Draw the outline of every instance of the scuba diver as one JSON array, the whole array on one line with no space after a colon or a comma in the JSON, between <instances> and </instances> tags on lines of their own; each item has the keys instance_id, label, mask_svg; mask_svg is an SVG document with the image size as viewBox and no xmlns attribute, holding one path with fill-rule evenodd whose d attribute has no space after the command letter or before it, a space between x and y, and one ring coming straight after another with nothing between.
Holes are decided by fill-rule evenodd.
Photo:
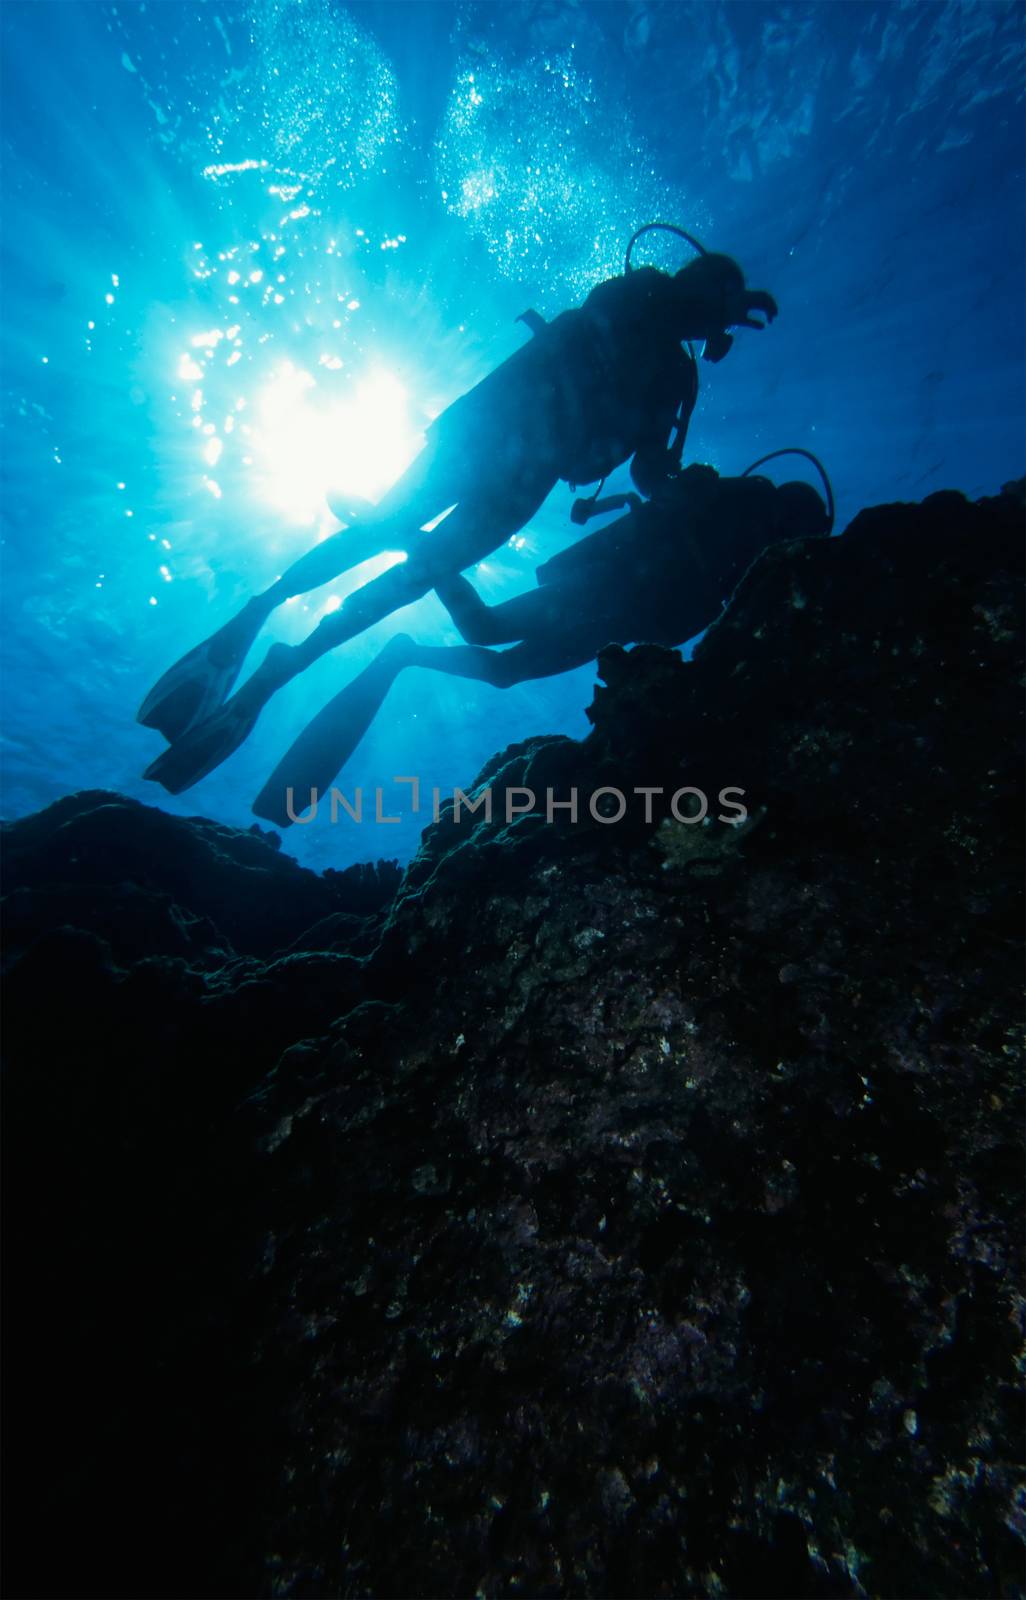
<instances>
[{"instance_id":1,"label":"scuba diver","mask_svg":"<svg viewBox=\"0 0 1026 1600\"><path fill-rule=\"evenodd\" d=\"M373 510L302 556L272 586L167 672L142 703L137 720L162 732L171 745L144 773L174 794L191 787L239 748L270 696L319 657L481 560L525 526L561 478L573 485L597 482L630 459L633 482L649 495L680 459L667 444L676 425L679 438L697 394L697 366L688 341L704 341L703 359L718 363L732 347L731 327L763 328L777 316L777 304L767 291L747 289L741 267L728 256L709 253L690 235L670 224L650 223L637 231L627 246L624 275L600 283L579 306L546 323L532 310L522 315L533 336L529 342L433 421L422 453ZM254 674L226 700L256 634L275 607L386 551L406 551L407 559L356 590L298 646L275 644ZM673 276L653 267L632 268L631 252L636 239L656 228L680 235L700 253Z\"/></svg>"},{"instance_id":2,"label":"scuba diver","mask_svg":"<svg viewBox=\"0 0 1026 1600\"><path fill-rule=\"evenodd\" d=\"M648 503L631 494L575 503L574 521L629 504L629 513L559 554L535 570L539 588L493 607L486 606L467 579L457 574L436 585L436 593L466 642L464 646L422 646L403 633L393 638L370 664L315 717L286 754L254 803L254 814L285 828L328 788L360 742L398 674L416 665L503 687L572 670L594 659L606 644L644 641L672 646L684 643L710 625L753 560L770 544L785 540L829 535L833 524L833 493L827 476L817 458L802 450L771 453L805 455L817 465L826 490L826 505L812 485L797 480L778 486L751 473L772 456L762 457L739 478L721 478L710 466L694 465L661 483ZM513 648L501 652L487 647L514 642Z\"/></svg>"}]
</instances>

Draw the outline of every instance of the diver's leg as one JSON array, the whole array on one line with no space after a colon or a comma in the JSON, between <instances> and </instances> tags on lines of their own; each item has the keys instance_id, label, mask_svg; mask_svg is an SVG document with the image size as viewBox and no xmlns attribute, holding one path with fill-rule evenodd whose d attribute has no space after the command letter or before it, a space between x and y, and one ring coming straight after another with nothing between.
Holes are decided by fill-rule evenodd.
<instances>
[{"instance_id":1,"label":"diver's leg","mask_svg":"<svg viewBox=\"0 0 1026 1600\"><path fill-rule=\"evenodd\" d=\"M285 600L318 587L363 562L390 549L404 549L424 524L448 509L462 494L469 467L450 448L443 450L436 441L431 441L377 506L361 511L359 523L330 536L298 559L267 590L249 600L239 613L164 673L142 703L136 720L161 732L171 743L214 716L231 690L249 650L268 616ZM149 771L158 778L163 766Z\"/></svg>"},{"instance_id":2,"label":"diver's leg","mask_svg":"<svg viewBox=\"0 0 1026 1600\"><path fill-rule=\"evenodd\" d=\"M428 533L420 531L408 543L408 558L349 595L337 611L324 618L309 637L296 646L274 645L265 661L234 697L255 715L273 693L322 656L428 592L446 577L478 562L524 526L546 498L554 483L548 475L525 478L502 497L478 495L460 502L440 527Z\"/></svg>"},{"instance_id":3,"label":"diver's leg","mask_svg":"<svg viewBox=\"0 0 1026 1600\"><path fill-rule=\"evenodd\" d=\"M397 541L398 530L394 526L388 529L359 524L331 534L291 564L281 576L258 597L265 608L266 615L287 600L314 590L391 548L402 548Z\"/></svg>"},{"instance_id":4,"label":"diver's leg","mask_svg":"<svg viewBox=\"0 0 1026 1600\"><path fill-rule=\"evenodd\" d=\"M404 550L422 527L461 498L467 469L450 450L444 450L431 441L376 506L362 508L352 524L327 537L298 559L258 598L268 613L284 601L317 588L349 570L389 550Z\"/></svg>"},{"instance_id":5,"label":"diver's leg","mask_svg":"<svg viewBox=\"0 0 1026 1600\"><path fill-rule=\"evenodd\" d=\"M318 627L297 646L274 645L259 668L236 693L211 716L189 728L184 736L147 768L144 777L160 783L173 794L183 792L221 764L248 737L263 707L276 691L327 652L427 593L446 575L477 562L523 526L554 486L551 477L536 470L532 479L526 476L502 498L469 497L459 504L439 528L409 540L409 558L349 595L338 610L322 620Z\"/></svg>"},{"instance_id":6,"label":"diver's leg","mask_svg":"<svg viewBox=\"0 0 1026 1600\"><path fill-rule=\"evenodd\" d=\"M523 682L559 674L586 663L594 654L591 640L567 639L553 631L503 651L491 650L477 645L455 646L427 646L411 643L406 647L404 664L490 684L499 688L507 688Z\"/></svg>"},{"instance_id":7,"label":"diver's leg","mask_svg":"<svg viewBox=\"0 0 1026 1600\"><path fill-rule=\"evenodd\" d=\"M252 805L254 814L285 828L326 792L356 749L381 706L395 678L408 663L408 652L413 643L406 635L397 635L305 728L276 767Z\"/></svg>"},{"instance_id":8,"label":"diver's leg","mask_svg":"<svg viewBox=\"0 0 1026 1600\"><path fill-rule=\"evenodd\" d=\"M530 679L548 676L582 664L592 656L591 639L569 642L560 634L517 645L509 651L494 651L478 646L420 646L403 634L393 638L376 659L322 709L285 754L254 802L253 813L284 828L323 795L354 753L399 673L407 667L418 666L504 688Z\"/></svg>"},{"instance_id":9,"label":"diver's leg","mask_svg":"<svg viewBox=\"0 0 1026 1600\"><path fill-rule=\"evenodd\" d=\"M435 585L435 592L466 642L477 645L491 645L509 643L534 637L558 620L558 598L554 590L535 590L495 606L488 606L465 577L455 575Z\"/></svg>"}]
</instances>

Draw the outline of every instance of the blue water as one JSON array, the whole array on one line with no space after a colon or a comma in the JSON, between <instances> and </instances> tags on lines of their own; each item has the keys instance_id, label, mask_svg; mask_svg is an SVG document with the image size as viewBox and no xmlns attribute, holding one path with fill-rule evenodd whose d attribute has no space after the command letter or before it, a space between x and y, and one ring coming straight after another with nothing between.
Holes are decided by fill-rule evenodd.
<instances>
[{"instance_id":1,"label":"blue water","mask_svg":"<svg viewBox=\"0 0 1026 1600\"><path fill-rule=\"evenodd\" d=\"M249 803L301 726L398 627L431 644L458 638L432 597L323 660L274 700L245 748L179 800L140 779L162 742L133 721L140 698L162 671L334 524L322 498L329 481L375 499L414 454L423 425L528 337L514 318L529 305L550 316L620 269L629 233L654 216L676 221L742 261L750 283L771 289L782 311L771 331L739 334L729 359L708 367L687 454L733 473L769 449L795 443L820 452L834 477L841 528L861 505L953 487L988 494L1024 470L1023 9L1019 4L812 4L535 0L527 4L369 3L4 3L3 34L4 815L22 815L77 787L109 787L176 811L249 826ZM399 772L451 792L503 744L540 732L584 733L594 673L592 668L504 691L413 670L401 678L341 782L370 794ZM401 823L293 827L286 847L313 866L412 853L422 824L406 803ZM570 542L569 491L559 488L525 536L477 569L477 585L490 600L532 586L534 565ZM297 640L371 568L278 611L265 637ZM677 245L657 237L635 259L681 265Z\"/></svg>"}]
</instances>

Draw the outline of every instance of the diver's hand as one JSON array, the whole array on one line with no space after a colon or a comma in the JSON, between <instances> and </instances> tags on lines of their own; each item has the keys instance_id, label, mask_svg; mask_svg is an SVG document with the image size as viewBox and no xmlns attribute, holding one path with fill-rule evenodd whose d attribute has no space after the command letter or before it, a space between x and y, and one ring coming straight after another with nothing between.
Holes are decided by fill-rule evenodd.
<instances>
[{"instance_id":1,"label":"diver's hand","mask_svg":"<svg viewBox=\"0 0 1026 1600\"><path fill-rule=\"evenodd\" d=\"M743 289L729 293L727 300L725 326L740 326L760 330L769 325L778 315L778 307L776 301L767 291ZM751 313L759 312L766 318L765 322L755 320Z\"/></svg>"},{"instance_id":2,"label":"diver's hand","mask_svg":"<svg viewBox=\"0 0 1026 1600\"><path fill-rule=\"evenodd\" d=\"M706 338L701 359L714 363L719 362L728 354L734 342L732 336L723 330Z\"/></svg>"},{"instance_id":3,"label":"diver's hand","mask_svg":"<svg viewBox=\"0 0 1026 1600\"><path fill-rule=\"evenodd\" d=\"M771 323L778 314L778 306L773 297L766 291L741 288L726 295L724 305L724 324L722 329L707 339L703 353L703 359L713 362L721 361L732 347L733 340L725 328L742 326L760 331ZM759 321L752 317L751 312L759 312L765 317L766 321Z\"/></svg>"},{"instance_id":4,"label":"diver's hand","mask_svg":"<svg viewBox=\"0 0 1026 1600\"><path fill-rule=\"evenodd\" d=\"M660 446L649 446L636 451L630 466L630 476L635 485L646 498L650 498L665 481L676 474L679 469L678 459L670 449Z\"/></svg>"}]
</instances>

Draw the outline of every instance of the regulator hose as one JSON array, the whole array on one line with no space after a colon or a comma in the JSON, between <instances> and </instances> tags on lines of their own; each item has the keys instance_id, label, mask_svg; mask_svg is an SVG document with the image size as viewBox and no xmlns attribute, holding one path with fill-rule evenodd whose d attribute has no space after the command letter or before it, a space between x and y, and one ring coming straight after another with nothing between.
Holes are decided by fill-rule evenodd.
<instances>
[{"instance_id":1,"label":"regulator hose","mask_svg":"<svg viewBox=\"0 0 1026 1600\"><path fill-rule=\"evenodd\" d=\"M704 255L708 253L705 247L691 234L676 225L658 221L653 221L642 226L634 233L627 245L625 257L625 274L629 274L632 270L631 258L633 247L637 240L647 233L653 231L667 231L683 239L694 248L699 255Z\"/></svg>"},{"instance_id":2,"label":"regulator hose","mask_svg":"<svg viewBox=\"0 0 1026 1600\"><path fill-rule=\"evenodd\" d=\"M829 525L828 532L832 532L835 518L835 504L831 481L822 463L817 456L808 450L801 447L787 447L767 454L752 463L740 476L747 476L767 462L785 455L799 455L810 461L818 471L825 490Z\"/></svg>"}]
</instances>

